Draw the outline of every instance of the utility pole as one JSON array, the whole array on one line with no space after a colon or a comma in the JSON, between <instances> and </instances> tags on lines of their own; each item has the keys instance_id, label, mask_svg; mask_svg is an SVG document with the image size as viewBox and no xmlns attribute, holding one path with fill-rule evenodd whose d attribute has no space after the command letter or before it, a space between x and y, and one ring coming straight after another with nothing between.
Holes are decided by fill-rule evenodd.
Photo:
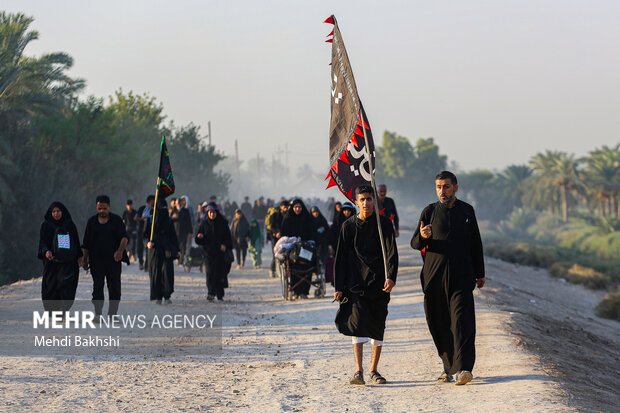
<instances>
[{"instance_id":1,"label":"utility pole","mask_svg":"<svg viewBox=\"0 0 620 413\"><path fill-rule=\"evenodd\" d=\"M239 157L238 142L239 141L235 140L235 168L237 184L238 192L238 197L242 196L241 195L241 187L240 176L239 161Z\"/></svg>"},{"instance_id":2,"label":"utility pole","mask_svg":"<svg viewBox=\"0 0 620 413\"><path fill-rule=\"evenodd\" d=\"M260 155L261 154L257 153L257 170L258 184L259 196L260 198L261 190L261 176L260 159Z\"/></svg>"},{"instance_id":3,"label":"utility pole","mask_svg":"<svg viewBox=\"0 0 620 413\"><path fill-rule=\"evenodd\" d=\"M276 170L275 153L272 153L272 184L274 188L277 188L276 175Z\"/></svg>"},{"instance_id":4,"label":"utility pole","mask_svg":"<svg viewBox=\"0 0 620 413\"><path fill-rule=\"evenodd\" d=\"M212 122L208 121L208 130L209 146L213 145L212 144L212 140L211 127L211 123Z\"/></svg>"}]
</instances>

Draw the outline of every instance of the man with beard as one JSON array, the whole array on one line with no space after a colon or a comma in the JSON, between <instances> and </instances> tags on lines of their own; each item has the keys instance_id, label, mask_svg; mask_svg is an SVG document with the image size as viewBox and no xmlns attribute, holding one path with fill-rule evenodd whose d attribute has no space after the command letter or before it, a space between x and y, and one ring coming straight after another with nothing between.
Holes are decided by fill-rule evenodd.
<instances>
[{"instance_id":1,"label":"man with beard","mask_svg":"<svg viewBox=\"0 0 620 413\"><path fill-rule=\"evenodd\" d=\"M391 198L386 196L387 192L387 187L384 183L378 186L377 191L378 198L377 199L378 209L380 214L385 216L391 220L392 220L394 227L395 237L399 237L399 219L394 200Z\"/></svg>"},{"instance_id":2,"label":"man with beard","mask_svg":"<svg viewBox=\"0 0 620 413\"><path fill-rule=\"evenodd\" d=\"M93 283L92 301L94 305L97 321L102 313L104 301L104 283L107 283L109 298L108 316L117 314L121 293L121 261L129 262L126 256L125 249L128 241L128 237L121 217L110 212L110 198L105 195L101 195L96 198L97 214L91 217L87 222L83 242L83 267L86 271L90 267Z\"/></svg>"},{"instance_id":3,"label":"man with beard","mask_svg":"<svg viewBox=\"0 0 620 413\"><path fill-rule=\"evenodd\" d=\"M423 210L410 245L415 249L423 251L424 263L421 274L421 279L424 296L424 306L428 325L444 369L437 381L444 382L452 382L454 377L457 385L464 385L473 379L472 371L475 360L475 320L473 290L476 286L481 289L485 283L485 274L482 243L473 207L457 198L458 184L456 176L448 171L442 171L435 177L436 191L439 201L429 205Z\"/></svg>"},{"instance_id":4,"label":"man with beard","mask_svg":"<svg viewBox=\"0 0 620 413\"><path fill-rule=\"evenodd\" d=\"M379 216L384 239L387 264L386 274L375 209L374 191L371 186L361 186L356 189L356 202L360 209L360 213L344 222L340 231L335 260L335 288L334 299L340 303L335 322L340 333L352 337L356 367L356 371L349 384L361 385L365 384L363 376L363 344L370 341L372 345L372 352L370 378L375 384L385 384L386 380L377 370L382 347L390 293L395 285L398 267L398 256L393 227L391 221L383 216Z\"/></svg>"},{"instance_id":5,"label":"man with beard","mask_svg":"<svg viewBox=\"0 0 620 413\"><path fill-rule=\"evenodd\" d=\"M271 278L275 278L275 266L276 264L274 252L274 248L277 242L282 236L281 231L282 223L284 216L287 212L289 208L290 204L287 200L282 200L279 206L279 210L274 213L266 219L266 226L269 232L268 235L271 240L272 244L271 252L272 250L272 259L269 273Z\"/></svg>"}]
</instances>

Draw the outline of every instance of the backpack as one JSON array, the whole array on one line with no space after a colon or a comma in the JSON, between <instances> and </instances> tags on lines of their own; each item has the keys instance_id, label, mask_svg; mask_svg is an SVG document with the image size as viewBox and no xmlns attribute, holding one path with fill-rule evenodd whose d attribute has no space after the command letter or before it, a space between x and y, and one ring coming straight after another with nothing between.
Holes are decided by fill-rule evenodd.
<instances>
[{"instance_id":1,"label":"backpack","mask_svg":"<svg viewBox=\"0 0 620 413\"><path fill-rule=\"evenodd\" d=\"M278 210L278 208L274 207L272 207L268 209L267 214L265 218L265 223L266 229L268 230L268 234L272 232L272 222L271 218Z\"/></svg>"},{"instance_id":2,"label":"backpack","mask_svg":"<svg viewBox=\"0 0 620 413\"><path fill-rule=\"evenodd\" d=\"M78 246L74 237L72 237L70 232L62 226L59 226L54 232L52 243L52 253L55 261L65 263L71 262L78 258Z\"/></svg>"}]
</instances>

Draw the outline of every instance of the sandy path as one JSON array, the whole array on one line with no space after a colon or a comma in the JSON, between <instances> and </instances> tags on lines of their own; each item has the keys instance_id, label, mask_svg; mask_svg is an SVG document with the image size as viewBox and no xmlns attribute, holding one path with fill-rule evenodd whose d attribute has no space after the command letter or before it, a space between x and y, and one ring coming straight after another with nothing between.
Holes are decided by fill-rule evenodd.
<instances>
[{"instance_id":1,"label":"sandy path","mask_svg":"<svg viewBox=\"0 0 620 413\"><path fill-rule=\"evenodd\" d=\"M392 294L386 340L379 371L391 382L387 385L349 386L348 381L354 370L350 340L338 334L333 324L336 307L328 298L286 302L279 298L279 280L268 279L266 270L232 270L226 304L207 303L205 299L204 275L178 273L172 307L191 301L195 307L220 305L223 311L223 348L221 356L85 357L0 357L0 411L59 411L92 409L96 411L193 410L218 411L441 411L562 411L573 411L571 397L536 357L521 345L522 338L510 332L509 326L513 321L509 310L490 306L489 299L503 284L493 282L505 276L504 262L490 266L488 292L484 296L477 291L477 361L472 384L459 387L434 381L441 367L425 323L418 277L421 260L407 245L409 233L400 237L401 269L397 286ZM124 267L123 298L142 299L148 292L147 277L134 266ZM0 288L0 299L39 298L40 283L39 279ZM91 284L88 274L83 274L78 290L78 297L89 298ZM2 328L0 339L10 336L8 329ZM143 310L148 311L154 304L146 302Z\"/></svg>"}]
</instances>

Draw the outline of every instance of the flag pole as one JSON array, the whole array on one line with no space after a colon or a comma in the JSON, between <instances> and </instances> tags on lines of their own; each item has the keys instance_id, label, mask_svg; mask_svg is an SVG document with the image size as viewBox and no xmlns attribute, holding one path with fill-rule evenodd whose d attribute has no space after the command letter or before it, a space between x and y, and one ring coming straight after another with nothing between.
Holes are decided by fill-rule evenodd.
<instances>
[{"instance_id":1,"label":"flag pole","mask_svg":"<svg viewBox=\"0 0 620 413\"><path fill-rule=\"evenodd\" d=\"M151 229L149 242L152 241L153 237L154 229L155 217L157 206L160 182L160 178L159 177L157 178L156 191L155 198L153 208L153 215Z\"/></svg>"},{"instance_id":2,"label":"flag pole","mask_svg":"<svg viewBox=\"0 0 620 413\"><path fill-rule=\"evenodd\" d=\"M388 280L388 270L387 261L384 238L382 229L380 221L380 216L378 208L377 194L374 177L374 167L372 159L370 152L369 144L367 135L366 130L365 122L363 118L363 110L360 106L360 118L362 123L362 127L365 141L366 153L368 160L371 181L371 185L373 189L374 207L377 220L378 229L380 240L383 259L384 265L385 279Z\"/></svg>"}]
</instances>

